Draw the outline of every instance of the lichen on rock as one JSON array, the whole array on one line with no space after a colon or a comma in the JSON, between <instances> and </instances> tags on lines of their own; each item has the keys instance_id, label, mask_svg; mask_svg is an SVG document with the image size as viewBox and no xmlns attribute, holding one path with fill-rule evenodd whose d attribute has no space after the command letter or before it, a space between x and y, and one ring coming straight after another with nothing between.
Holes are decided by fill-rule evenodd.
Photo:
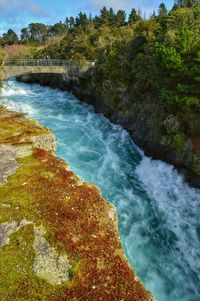
<instances>
[{"instance_id":1,"label":"lichen on rock","mask_svg":"<svg viewBox=\"0 0 200 301\"><path fill-rule=\"evenodd\" d=\"M0 225L0 249L4 247L5 245L9 243L10 240L9 235L17 231L22 227L31 223L29 222L24 219L25 220L19 221L6 222L1 224Z\"/></svg>"},{"instance_id":2,"label":"lichen on rock","mask_svg":"<svg viewBox=\"0 0 200 301\"><path fill-rule=\"evenodd\" d=\"M16 160L13 149L12 147L8 145L9 146L4 145L0 145L0 184L6 183L7 182L7 178L11 175L19 168L19 164Z\"/></svg>"},{"instance_id":3,"label":"lichen on rock","mask_svg":"<svg viewBox=\"0 0 200 301\"><path fill-rule=\"evenodd\" d=\"M59 255L54 248L50 246L48 242L45 238L44 236L46 232L44 228L45 227L39 226L41 227L34 227L35 238L34 241L34 247L36 254L35 260L34 263L34 270L37 276L38 276L44 279L53 285L60 285L65 282L70 280L69 279L69 271L71 267L68 260L67 255Z\"/></svg>"}]
</instances>

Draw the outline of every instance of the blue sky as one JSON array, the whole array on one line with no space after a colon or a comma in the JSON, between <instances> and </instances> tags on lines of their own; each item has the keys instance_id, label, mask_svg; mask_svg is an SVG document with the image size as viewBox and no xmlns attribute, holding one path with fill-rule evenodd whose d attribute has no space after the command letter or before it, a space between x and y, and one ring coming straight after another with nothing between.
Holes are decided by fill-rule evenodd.
<instances>
[{"instance_id":1,"label":"blue sky","mask_svg":"<svg viewBox=\"0 0 200 301\"><path fill-rule=\"evenodd\" d=\"M22 27L26 27L29 23L34 22L41 22L47 24L52 24L57 22L65 20L66 16L77 15L80 10L90 14L90 12L94 15L98 13L100 9L104 6L108 7L113 7L115 10L120 9L124 9L129 13L132 7L139 8L148 16L153 10L157 10L160 3L163 2L167 5L168 8L171 8L174 2L174 0L105 0L75 0L71 1L63 0L0 0L0 35L4 32L11 28L19 33Z\"/></svg>"}]
</instances>

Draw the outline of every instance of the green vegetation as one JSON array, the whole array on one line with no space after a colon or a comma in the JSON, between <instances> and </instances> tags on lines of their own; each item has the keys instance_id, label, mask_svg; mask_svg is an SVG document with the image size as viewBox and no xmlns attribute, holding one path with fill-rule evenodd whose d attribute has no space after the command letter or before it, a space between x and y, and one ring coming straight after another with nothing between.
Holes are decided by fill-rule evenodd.
<instances>
[{"instance_id":1,"label":"green vegetation","mask_svg":"<svg viewBox=\"0 0 200 301\"><path fill-rule=\"evenodd\" d=\"M153 58L156 65L154 74L157 75L156 80L161 93L161 97L169 104L177 104L178 107L188 107L200 109L200 54L200 30L199 32L200 9L195 9L184 11L181 9L180 11L176 11L170 14L169 18L172 20L175 19L177 14L183 14L184 18L184 23L180 27L178 24L177 28L173 29L173 23L169 22L169 28L165 35L165 37L163 41L156 43L154 50L154 56Z\"/></svg>"},{"instance_id":2,"label":"green vegetation","mask_svg":"<svg viewBox=\"0 0 200 301\"><path fill-rule=\"evenodd\" d=\"M175 150L179 153L181 153L185 143L185 138L183 134L181 133L179 133L171 137L173 138L172 141L172 145Z\"/></svg>"},{"instance_id":3,"label":"green vegetation","mask_svg":"<svg viewBox=\"0 0 200 301\"><path fill-rule=\"evenodd\" d=\"M9 58L42 58L88 60L95 61L93 76L94 85L100 95L104 97L115 112L127 112L135 103L143 101L147 105L149 101L158 104L161 109L153 116L149 116L148 120L157 120L157 116L160 115L159 133L169 136L162 124L167 116L171 115L179 121L180 127L168 141L167 145L179 153L184 150L183 144L187 143L187 139L191 139L195 152L200 153L200 137L199 132L200 108L200 0L176 0L172 9L168 11L164 3L159 4L158 13L154 13L147 19L143 18L141 13L133 8L128 16L122 9L116 12L111 8L103 7L99 15L93 17L80 12L77 17L67 17L65 21L49 26L39 23L32 23L22 29L20 39L10 30L0 38L0 42ZM156 132L156 122L151 122L154 132ZM162 138L158 137L158 142Z\"/></svg>"},{"instance_id":4,"label":"green vegetation","mask_svg":"<svg viewBox=\"0 0 200 301\"><path fill-rule=\"evenodd\" d=\"M17 44L19 41L17 34L11 29L10 29L6 32L8 33L4 33L3 36L1 43L4 47L4 45L8 45Z\"/></svg>"},{"instance_id":5,"label":"green vegetation","mask_svg":"<svg viewBox=\"0 0 200 301\"><path fill-rule=\"evenodd\" d=\"M33 57L37 58L46 57L62 59L83 59L96 61L96 81L102 92L116 103L120 100L118 94L119 89L125 90L130 85L132 90L132 100L140 98L142 93L152 92L164 102L169 107L180 110L191 109L200 110L200 37L200 0L176 0L172 10L168 12L164 3L160 4L157 16L154 12L149 19L145 20L141 17L141 12L132 9L128 17L123 9L116 12L111 8L103 7L98 16L92 17L80 12L77 17L67 17L64 23L60 22L50 26L40 23L32 23L21 30L20 40L13 30L9 29L3 36L0 41L9 57L22 58L28 58Z\"/></svg>"},{"instance_id":6,"label":"green vegetation","mask_svg":"<svg viewBox=\"0 0 200 301\"><path fill-rule=\"evenodd\" d=\"M167 13L165 5L160 5L158 16L154 16L148 20L140 20L135 24L132 36L126 34L129 27L127 26L126 31L120 39L118 34L118 40L109 45L98 57L96 67L97 82L103 87L104 93L115 95L115 99L120 101L118 90L120 86L132 88L132 101L137 100L143 93L153 93L156 97L161 98L171 111L192 109L193 110L200 110L200 22L200 8L178 8Z\"/></svg>"},{"instance_id":7,"label":"green vegetation","mask_svg":"<svg viewBox=\"0 0 200 301\"><path fill-rule=\"evenodd\" d=\"M103 6L99 16L91 17L80 11L77 17L67 17L64 23L60 22L50 26L39 23L31 23L28 27L21 30L20 40L11 29L1 37L1 44L10 57L21 58L36 58L47 57L58 59L96 60L96 82L103 94L108 97L116 104L120 101L119 90L125 91L127 87L131 87L133 101L145 93L152 93L159 98L172 110L200 110L200 82L200 0L194 0L176 1L172 10L168 12L164 3L160 4L157 16L154 12L149 19L145 20L141 17L141 12L132 9L128 17L123 9L116 12Z\"/></svg>"}]
</instances>

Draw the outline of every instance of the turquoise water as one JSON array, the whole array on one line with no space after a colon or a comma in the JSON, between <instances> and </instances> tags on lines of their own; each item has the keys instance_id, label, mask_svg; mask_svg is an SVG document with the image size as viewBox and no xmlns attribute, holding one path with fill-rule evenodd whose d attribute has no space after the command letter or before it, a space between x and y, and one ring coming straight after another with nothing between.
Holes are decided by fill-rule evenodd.
<instances>
[{"instance_id":1,"label":"turquoise water","mask_svg":"<svg viewBox=\"0 0 200 301\"><path fill-rule=\"evenodd\" d=\"M200 191L188 187L173 168L165 163L147 158L135 145L128 134L120 126L114 125L101 115L95 115L92 107L80 102L71 94L36 85L27 85L10 80L5 83L1 102L9 108L27 113L34 118L53 130L57 140L57 155L70 163L71 169L84 179L100 186L103 196L116 205L119 216L119 226L120 234L127 257L146 287L150 290L157 301L200 301Z\"/></svg>"}]
</instances>

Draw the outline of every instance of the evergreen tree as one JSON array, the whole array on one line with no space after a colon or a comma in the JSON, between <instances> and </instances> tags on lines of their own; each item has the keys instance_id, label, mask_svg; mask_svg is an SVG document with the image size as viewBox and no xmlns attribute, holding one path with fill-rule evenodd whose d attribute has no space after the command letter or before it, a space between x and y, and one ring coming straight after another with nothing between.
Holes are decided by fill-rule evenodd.
<instances>
[{"instance_id":1,"label":"evergreen tree","mask_svg":"<svg viewBox=\"0 0 200 301\"><path fill-rule=\"evenodd\" d=\"M69 25L70 21L69 23L69 18L67 17L66 16L65 23L66 28L69 28Z\"/></svg>"},{"instance_id":2,"label":"evergreen tree","mask_svg":"<svg viewBox=\"0 0 200 301\"><path fill-rule=\"evenodd\" d=\"M103 7L100 12L100 17L102 25L108 25L109 23L109 12L106 7Z\"/></svg>"},{"instance_id":3,"label":"evergreen tree","mask_svg":"<svg viewBox=\"0 0 200 301\"><path fill-rule=\"evenodd\" d=\"M11 29L10 29L7 31L8 32L3 34L2 45L10 45L17 44L19 41L17 34Z\"/></svg>"},{"instance_id":4,"label":"evergreen tree","mask_svg":"<svg viewBox=\"0 0 200 301\"><path fill-rule=\"evenodd\" d=\"M141 20L141 17L140 17L135 9L132 9L132 10L129 16L128 21L129 24L133 24L137 22L139 20Z\"/></svg>"},{"instance_id":5,"label":"evergreen tree","mask_svg":"<svg viewBox=\"0 0 200 301\"><path fill-rule=\"evenodd\" d=\"M156 17L156 13L155 10L154 10L150 17L152 19Z\"/></svg>"},{"instance_id":6,"label":"evergreen tree","mask_svg":"<svg viewBox=\"0 0 200 301\"><path fill-rule=\"evenodd\" d=\"M75 27L75 21L74 17L70 17L69 20L69 28L72 29Z\"/></svg>"},{"instance_id":7,"label":"evergreen tree","mask_svg":"<svg viewBox=\"0 0 200 301\"><path fill-rule=\"evenodd\" d=\"M31 40L41 42L46 40L47 36L47 31L48 33L47 26L45 24L39 23L30 23L29 26L29 30L31 38Z\"/></svg>"},{"instance_id":8,"label":"evergreen tree","mask_svg":"<svg viewBox=\"0 0 200 301\"><path fill-rule=\"evenodd\" d=\"M116 26L120 27L125 25L126 23L126 14L124 10L118 10L117 14L116 15Z\"/></svg>"},{"instance_id":9,"label":"evergreen tree","mask_svg":"<svg viewBox=\"0 0 200 301\"><path fill-rule=\"evenodd\" d=\"M158 15L158 20L161 26L161 30L162 29L160 33L161 33L161 37L164 36L164 32L168 31L167 30L167 18L166 18L168 14L168 12L165 4L163 3L162 2L159 6Z\"/></svg>"},{"instance_id":10,"label":"evergreen tree","mask_svg":"<svg viewBox=\"0 0 200 301\"><path fill-rule=\"evenodd\" d=\"M84 30L86 29L89 22L87 15L84 13L80 12L76 18L75 21L76 27L79 27L83 29Z\"/></svg>"},{"instance_id":11,"label":"evergreen tree","mask_svg":"<svg viewBox=\"0 0 200 301\"><path fill-rule=\"evenodd\" d=\"M50 28L49 32L51 36L56 36L64 34L64 33L66 30L65 24L62 24L62 22L60 22L55 24Z\"/></svg>"},{"instance_id":12,"label":"evergreen tree","mask_svg":"<svg viewBox=\"0 0 200 301\"><path fill-rule=\"evenodd\" d=\"M200 6L200 0L176 0L175 3L175 5L176 3L178 7L184 8L188 8Z\"/></svg>"},{"instance_id":13,"label":"evergreen tree","mask_svg":"<svg viewBox=\"0 0 200 301\"><path fill-rule=\"evenodd\" d=\"M93 21L92 14L90 12L89 17L90 18L88 18L90 22Z\"/></svg>"},{"instance_id":14,"label":"evergreen tree","mask_svg":"<svg viewBox=\"0 0 200 301\"><path fill-rule=\"evenodd\" d=\"M113 9L111 8L109 9L108 22L109 26L112 27L116 26L116 16Z\"/></svg>"},{"instance_id":15,"label":"evergreen tree","mask_svg":"<svg viewBox=\"0 0 200 301\"><path fill-rule=\"evenodd\" d=\"M172 11L174 11L178 9L179 7L177 3L174 3L173 8L172 6Z\"/></svg>"},{"instance_id":16,"label":"evergreen tree","mask_svg":"<svg viewBox=\"0 0 200 301\"><path fill-rule=\"evenodd\" d=\"M101 17L100 17L96 15L93 20L95 28L99 28L102 24L102 22Z\"/></svg>"},{"instance_id":17,"label":"evergreen tree","mask_svg":"<svg viewBox=\"0 0 200 301\"><path fill-rule=\"evenodd\" d=\"M30 39L30 34L28 28L22 28L21 33L21 41L24 43L28 42Z\"/></svg>"},{"instance_id":18,"label":"evergreen tree","mask_svg":"<svg viewBox=\"0 0 200 301\"><path fill-rule=\"evenodd\" d=\"M176 29L176 34L173 39L164 42L156 43L154 51L154 55L157 81L163 99L166 103L178 106L181 108L194 108L200 110L200 62L199 58L200 44L200 31L194 29L199 27L199 20L200 14L197 10L193 19L183 20L184 27L181 23L178 29ZM175 11L176 16L179 16L179 10ZM186 12L189 16L190 11Z\"/></svg>"},{"instance_id":19,"label":"evergreen tree","mask_svg":"<svg viewBox=\"0 0 200 301\"><path fill-rule=\"evenodd\" d=\"M158 16L162 18L167 16L168 12L165 4L163 3L162 2L159 6L159 12L158 10L159 14L160 15Z\"/></svg>"}]
</instances>

